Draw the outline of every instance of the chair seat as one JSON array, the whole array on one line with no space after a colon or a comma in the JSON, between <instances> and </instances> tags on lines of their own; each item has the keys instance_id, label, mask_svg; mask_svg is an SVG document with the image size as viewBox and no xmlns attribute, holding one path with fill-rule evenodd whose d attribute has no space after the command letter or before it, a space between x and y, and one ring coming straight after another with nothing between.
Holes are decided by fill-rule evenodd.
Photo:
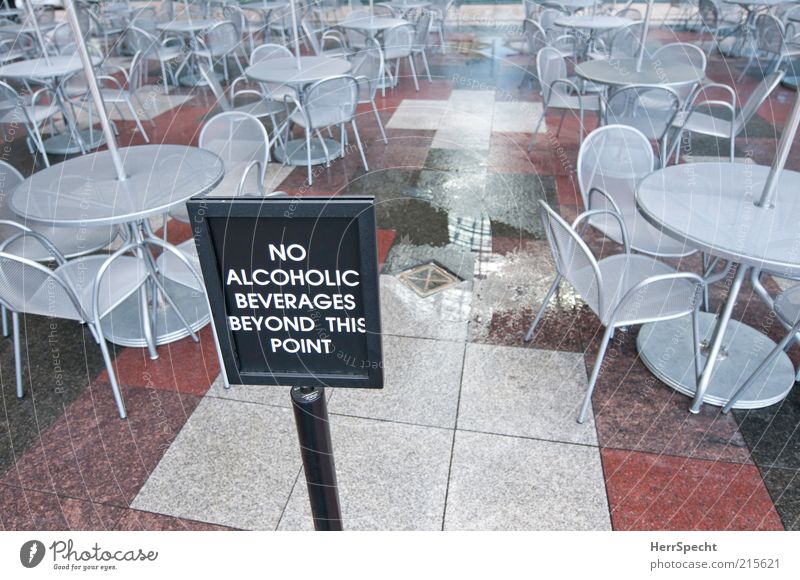
<instances>
[{"instance_id":1,"label":"chair seat","mask_svg":"<svg viewBox=\"0 0 800 580\"><path fill-rule=\"evenodd\" d=\"M672 127L679 128L684 127L688 130L694 132L712 136L725 138L730 137L732 128L730 120L722 119L703 113L696 112L680 111L672 123Z\"/></svg>"},{"instance_id":2,"label":"chair seat","mask_svg":"<svg viewBox=\"0 0 800 580\"><path fill-rule=\"evenodd\" d=\"M102 96L104 102L120 103L127 102L128 99L126 91L114 88L101 88L100 92Z\"/></svg>"},{"instance_id":3,"label":"chair seat","mask_svg":"<svg viewBox=\"0 0 800 580\"><path fill-rule=\"evenodd\" d=\"M65 257L70 258L92 253L108 246L117 237L117 231L115 227L91 227L82 229L29 224L29 227L49 240ZM53 259L52 255L37 241L29 236L18 239L7 246L5 252L38 262L47 262ZM8 237L7 234L14 235L15 232L9 231L0 233L0 239ZM14 216L9 216L9 219L20 219Z\"/></svg>"},{"instance_id":4,"label":"chair seat","mask_svg":"<svg viewBox=\"0 0 800 580\"><path fill-rule=\"evenodd\" d=\"M180 259L170 252L162 252L156 262L157 269L164 277L170 280L196 290L203 290L197 278L187 269L185 264ZM192 238L177 245L176 249L186 258L197 273L202 276L200 262L195 243Z\"/></svg>"},{"instance_id":5,"label":"chair seat","mask_svg":"<svg viewBox=\"0 0 800 580\"><path fill-rule=\"evenodd\" d=\"M553 90L547 103L548 108L554 108L573 109L578 110L582 104L584 111L600 111L600 100L598 94L588 94L581 97L577 95L568 95L559 91Z\"/></svg>"},{"instance_id":6,"label":"chair seat","mask_svg":"<svg viewBox=\"0 0 800 580\"><path fill-rule=\"evenodd\" d=\"M773 307L774 311L781 319L785 323L791 326L795 324L800 318L800 286L794 286L780 294L775 300Z\"/></svg>"},{"instance_id":7,"label":"chair seat","mask_svg":"<svg viewBox=\"0 0 800 580\"><path fill-rule=\"evenodd\" d=\"M148 276L148 271L143 261L131 256L122 256L113 261L103 277L99 294L99 311L101 317L117 306L138 289ZM108 255L98 255L72 260L54 270L61 278L71 286L85 311L92 316L92 304L95 278L101 266L108 259Z\"/></svg>"},{"instance_id":8,"label":"chair seat","mask_svg":"<svg viewBox=\"0 0 800 580\"><path fill-rule=\"evenodd\" d=\"M633 250L647 254L665 257L680 257L689 255L695 252L694 248L669 236L652 225L633 207L621 207L620 209L627 231L630 245ZM600 214L590 218L590 224L609 238L621 244L622 238L617 220L608 214Z\"/></svg>"},{"instance_id":9,"label":"chair seat","mask_svg":"<svg viewBox=\"0 0 800 580\"><path fill-rule=\"evenodd\" d=\"M247 113L257 118L261 118L280 113L285 111L285 107L282 103L268 99L263 99L258 101L243 104L231 109L233 111L242 112Z\"/></svg>"},{"instance_id":10,"label":"chair seat","mask_svg":"<svg viewBox=\"0 0 800 580\"><path fill-rule=\"evenodd\" d=\"M648 277L675 273L674 269L668 265L653 258L636 254L618 254L599 261L598 265L606 292L604 296L603 312L598 312L598 307L590 298L586 301L606 326L611 322L611 316L628 291ZM685 280L671 280L669 284L648 286L633 300L629 300L621 311L616 313L615 324L648 318L667 318L688 313L686 305L692 301L684 297L694 294L695 285Z\"/></svg>"},{"instance_id":11,"label":"chair seat","mask_svg":"<svg viewBox=\"0 0 800 580\"><path fill-rule=\"evenodd\" d=\"M400 47L387 49L384 54L384 57L386 61L394 60L400 58L405 58L411 56L411 46L407 47Z\"/></svg>"},{"instance_id":12,"label":"chair seat","mask_svg":"<svg viewBox=\"0 0 800 580\"><path fill-rule=\"evenodd\" d=\"M150 60L168 61L184 57L184 53L180 48L172 46L162 47L155 50L147 51L146 58Z\"/></svg>"},{"instance_id":13,"label":"chair seat","mask_svg":"<svg viewBox=\"0 0 800 580\"><path fill-rule=\"evenodd\" d=\"M342 110L338 107L332 107L324 109L316 106L312 120L313 128L322 128L337 125L342 122L343 116ZM307 127L306 117L300 110L296 110L290 114L291 121L302 127Z\"/></svg>"},{"instance_id":14,"label":"chair seat","mask_svg":"<svg viewBox=\"0 0 800 580\"><path fill-rule=\"evenodd\" d=\"M28 116L34 123L39 124L60 112L60 110L55 103L31 106L24 106ZM12 109L0 118L0 123L18 123L20 120L20 116L16 109Z\"/></svg>"}]
</instances>

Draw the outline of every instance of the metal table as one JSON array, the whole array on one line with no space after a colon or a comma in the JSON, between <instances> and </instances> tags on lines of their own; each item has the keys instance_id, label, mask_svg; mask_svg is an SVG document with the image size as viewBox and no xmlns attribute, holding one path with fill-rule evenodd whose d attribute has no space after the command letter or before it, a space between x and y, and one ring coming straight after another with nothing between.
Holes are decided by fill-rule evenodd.
<instances>
[{"instance_id":1,"label":"metal table","mask_svg":"<svg viewBox=\"0 0 800 580\"><path fill-rule=\"evenodd\" d=\"M303 88L325 78L348 73L353 66L346 59L314 56L303 56L299 58L301 68L297 67L298 58L292 57L276 58L249 66L245 71L246 76L257 82L270 83L293 86L297 91L302 104ZM308 158L305 138L287 141L283 148L277 146L274 153L277 160L287 165L304 166L308 165ZM328 162L324 149L318 139L311 139L311 166ZM342 153L340 141L332 139L324 138L331 159L335 158Z\"/></svg>"},{"instance_id":2,"label":"metal table","mask_svg":"<svg viewBox=\"0 0 800 580\"><path fill-rule=\"evenodd\" d=\"M59 80L82 69L81 61L77 54L72 55L43 57L22 61L13 62L0 67L0 78L8 78L27 81L34 81L46 84L54 93L67 125L69 132L51 136L43 141L46 152L62 155L78 153L85 153L100 146L105 141L101 130L90 128L79 130L70 108L67 104L68 100ZM95 65L101 62L100 56L93 56L92 60Z\"/></svg>"},{"instance_id":3,"label":"metal table","mask_svg":"<svg viewBox=\"0 0 800 580\"><path fill-rule=\"evenodd\" d=\"M384 3L393 9L395 13L399 13L404 16L411 11L429 7L432 3L428 0L394 0Z\"/></svg>"},{"instance_id":4,"label":"metal table","mask_svg":"<svg viewBox=\"0 0 800 580\"><path fill-rule=\"evenodd\" d=\"M738 28L742 33L739 49L732 51L732 56L744 56L753 53L757 48L756 44L757 32L755 23L759 10L764 9L771 10L772 8L796 2L798 0L723 0L724 3L741 6L746 12L746 17L743 23Z\"/></svg>"},{"instance_id":5,"label":"metal table","mask_svg":"<svg viewBox=\"0 0 800 580\"><path fill-rule=\"evenodd\" d=\"M9 207L27 221L63 227L117 225L125 227L128 238L142 243L153 234L146 219L158 215L196 195L202 195L213 189L224 178L223 160L209 151L181 145L146 145L119 149L127 177L125 181L118 181L108 150L74 158L33 174L12 192ZM149 347L155 357L155 345L172 342L194 333L210 321L205 295L193 289L161 278L166 297L151 286L132 296L118 306L103 321L103 332L110 341L123 346ZM156 277L149 248L142 246L139 253Z\"/></svg>"},{"instance_id":6,"label":"metal table","mask_svg":"<svg viewBox=\"0 0 800 580\"><path fill-rule=\"evenodd\" d=\"M363 32L373 38L383 31L398 25L407 24L411 24L406 20L400 18L382 17L375 16L371 17L367 17L351 19L345 19L338 24L339 28L351 29Z\"/></svg>"},{"instance_id":7,"label":"metal table","mask_svg":"<svg viewBox=\"0 0 800 580\"><path fill-rule=\"evenodd\" d=\"M610 15L597 15L581 14L577 15L569 15L560 17L555 20L554 24L561 27L576 30L589 32L580 58L585 58L586 54L594 47L598 33L602 33L618 29L633 23L634 21L628 18Z\"/></svg>"},{"instance_id":8,"label":"metal table","mask_svg":"<svg viewBox=\"0 0 800 580\"><path fill-rule=\"evenodd\" d=\"M800 275L800 231L797 226L800 221L800 173L784 170L779 181L775 208L760 208L755 205L762 193L770 168L749 163L712 162L672 166L655 172L642 180L636 194L637 204L644 218L667 234L735 265L736 269L723 310L718 319L712 314L701 313L700 334L705 337L702 354L706 362L700 384L703 402L723 406L776 344L757 330L743 323L731 320L731 315L747 271L751 268L763 268L788 274ZM660 379L682 393L693 396L695 389L691 321L683 319L644 325L639 333L638 348L644 364ZM734 408L758 408L768 406L782 400L793 386L795 374L792 364L782 352L768 372L761 374L735 404Z\"/></svg>"},{"instance_id":9,"label":"metal table","mask_svg":"<svg viewBox=\"0 0 800 580\"><path fill-rule=\"evenodd\" d=\"M577 64L574 69L575 74L591 82L613 86L624 86L633 84L664 85L673 87L690 84L694 84L702 80L704 74L702 70L684 65L664 65L645 59L643 60L641 70L636 71L636 58L592 60Z\"/></svg>"}]
</instances>

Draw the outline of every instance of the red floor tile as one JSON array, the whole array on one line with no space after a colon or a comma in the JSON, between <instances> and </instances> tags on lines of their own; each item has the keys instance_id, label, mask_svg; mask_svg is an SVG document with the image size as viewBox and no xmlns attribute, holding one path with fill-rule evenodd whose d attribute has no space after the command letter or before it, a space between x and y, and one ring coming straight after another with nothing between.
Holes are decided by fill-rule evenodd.
<instances>
[{"instance_id":1,"label":"red floor tile","mask_svg":"<svg viewBox=\"0 0 800 580\"><path fill-rule=\"evenodd\" d=\"M122 392L129 418L122 420L118 416L109 385L102 382L96 382L89 387L18 461L15 466L0 480L0 484L62 495L93 502L128 507L200 400L195 396L151 388L123 387Z\"/></svg>"},{"instance_id":2,"label":"red floor tile","mask_svg":"<svg viewBox=\"0 0 800 580\"><path fill-rule=\"evenodd\" d=\"M222 531L231 530L232 528L165 515L149 512L130 509L124 511L113 529L120 531Z\"/></svg>"},{"instance_id":3,"label":"red floor tile","mask_svg":"<svg viewBox=\"0 0 800 580\"><path fill-rule=\"evenodd\" d=\"M69 531L86 530L111 530L126 511L120 508L94 503L83 500L61 497L54 494L28 490L0 485L0 528L7 531L16 530L42 531L47 530Z\"/></svg>"},{"instance_id":4,"label":"red floor tile","mask_svg":"<svg viewBox=\"0 0 800 580\"><path fill-rule=\"evenodd\" d=\"M752 466L625 451L602 449L601 453L613 526L616 530L782 530L783 526L756 467Z\"/></svg>"}]
</instances>

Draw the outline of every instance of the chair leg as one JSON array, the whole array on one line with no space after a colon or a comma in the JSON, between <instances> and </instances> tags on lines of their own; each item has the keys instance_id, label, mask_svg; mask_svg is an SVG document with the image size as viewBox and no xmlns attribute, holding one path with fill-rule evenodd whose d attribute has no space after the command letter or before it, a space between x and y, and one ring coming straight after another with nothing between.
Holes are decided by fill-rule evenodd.
<instances>
[{"instance_id":1,"label":"chair leg","mask_svg":"<svg viewBox=\"0 0 800 580\"><path fill-rule=\"evenodd\" d=\"M557 288L562 278L561 274L557 274L557 275L548 291L536 316L524 338L524 342L529 342L532 340L535 329L538 325L546 309L549 302Z\"/></svg>"},{"instance_id":2,"label":"chair leg","mask_svg":"<svg viewBox=\"0 0 800 580\"><path fill-rule=\"evenodd\" d=\"M310 187L313 183L311 163L311 130L306 127L305 132L307 152L307 169L308 183Z\"/></svg>"},{"instance_id":3,"label":"chair leg","mask_svg":"<svg viewBox=\"0 0 800 580\"><path fill-rule=\"evenodd\" d=\"M19 313L12 311L13 341L15 364L16 392L17 398L23 398L24 394L23 386L22 363L21 347L19 325Z\"/></svg>"},{"instance_id":4,"label":"chair leg","mask_svg":"<svg viewBox=\"0 0 800 580\"><path fill-rule=\"evenodd\" d=\"M412 76L414 82L415 90L419 93L419 85L416 73L414 61L413 52L408 58Z\"/></svg>"},{"instance_id":5,"label":"chair leg","mask_svg":"<svg viewBox=\"0 0 800 580\"><path fill-rule=\"evenodd\" d=\"M128 100L126 96L126 103L131 113L140 132L141 132L146 143L150 142L149 138L142 124L140 119L133 106L129 99Z\"/></svg>"},{"instance_id":6,"label":"chair leg","mask_svg":"<svg viewBox=\"0 0 800 580\"><path fill-rule=\"evenodd\" d=\"M532 149L538 137L539 130L541 126L544 121L548 109L547 105L545 105L541 116L535 127L530 141L528 147L528 152L532 151Z\"/></svg>"},{"instance_id":7,"label":"chair leg","mask_svg":"<svg viewBox=\"0 0 800 580\"><path fill-rule=\"evenodd\" d=\"M383 140L385 144L388 144L388 140L375 102L374 99L371 102L371 104L376 120L378 126Z\"/></svg>"},{"instance_id":8,"label":"chair leg","mask_svg":"<svg viewBox=\"0 0 800 580\"><path fill-rule=\"evenodd\" d=\"M351 122L357 144L360 154L365 171L369 171L367 162L358 130L354 119L352 119Z\"/></svg>"},{"instance_id":9,"label":"chair leg","mask_svg":"<svg viewBox=\"0 0 800 580\"><path fill-rule=\"evenodd\" d=\"M430 72L426 54L425 49L423 48L420 53L422 57L422 60L425 70L429 84L432 84L432 77Z\"/></svg>"},{"instance_id":10,"label":"chair leg","mask_svg":"<svg viewBox=\"0 0 800 580\"><path fill-rule=\"evenodd\" d=\"M556 137L560 136L560 131L562 128L564 120L565 119L566 109L562 109L562 111L556 133ZM582 138L582 121L581 123L581 140Z\"/></svg>"},{"instance_id":11,"label":"chair leg","mask_svg":"<svg viewBox=\"0 0 800 580\"><path fill-rule=\"evenodd\" d=\"M8 318L8 314L7 310L4 306L0 308L0 316L2 319L2 333L4 337L9 337Z\"/></svg>"},{"instance_id":12,"label":"chair leg","mask_svg":"<svg viewBox=\"0 0 800 580\"><path fill-rule=\"evenodd\" d=\"M109 378L115 402L121 419L127 418L126 410L124 404L120 391L107 343L98 322L98 324L93 325L96 333L99 339L99 343Z\"/></svg>"},{"instance_id":13,"label":"chair leg","mask_svg":"<svg viewBox=\"0 0 800 580\"><path fill-rule=\"evenodd\" d=\"M591 399L607 348L610 340L613 335L614 329L614 325L609 325L605 330L595 364L589 382L586 394L584 398L578 418L578 423L584 423L591 403Z\"/></svg>"}]
</instances>

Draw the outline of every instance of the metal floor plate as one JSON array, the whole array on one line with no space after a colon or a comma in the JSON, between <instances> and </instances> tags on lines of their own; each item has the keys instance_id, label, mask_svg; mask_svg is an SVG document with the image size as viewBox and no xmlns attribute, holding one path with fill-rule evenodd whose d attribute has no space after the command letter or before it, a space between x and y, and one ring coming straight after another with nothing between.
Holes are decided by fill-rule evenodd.
<instances>
[{"instance_id":1,"label":"metal floor plate","mask_svg":"<svg viewBox=\"0 0 800 580\"><path fill-rule=\"evenodd\" d=\"M398 279L420 296L425 298L461 282L462 280L441 266L434 262L430 262L413 267L400 273Z\"/></svg>"}]
</instances>

